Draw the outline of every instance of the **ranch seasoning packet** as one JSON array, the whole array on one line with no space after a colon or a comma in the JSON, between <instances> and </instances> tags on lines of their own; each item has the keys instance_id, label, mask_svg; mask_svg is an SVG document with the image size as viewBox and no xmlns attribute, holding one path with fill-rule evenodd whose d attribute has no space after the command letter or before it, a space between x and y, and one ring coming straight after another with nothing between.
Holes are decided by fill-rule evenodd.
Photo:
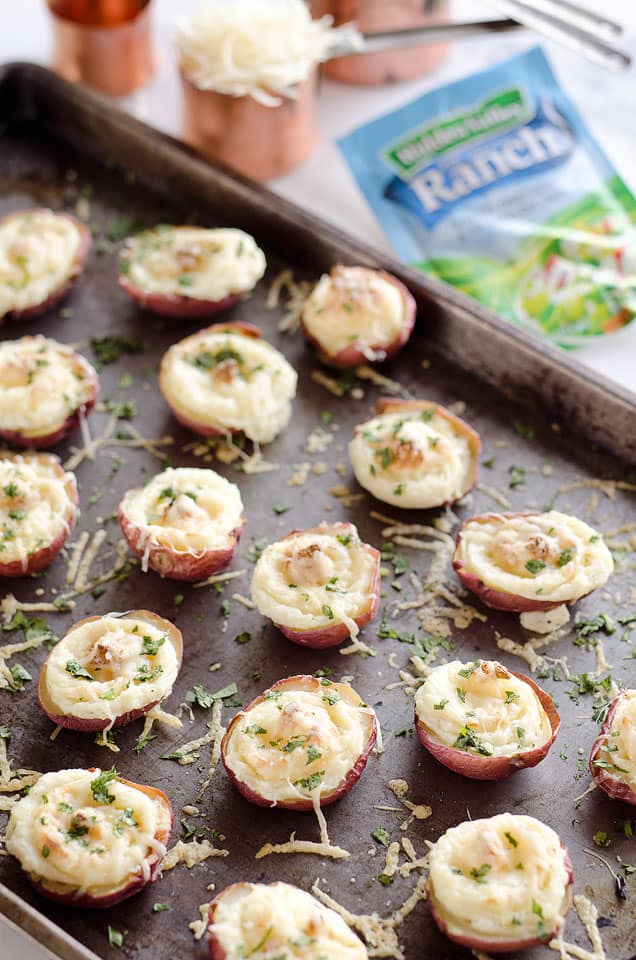
<instances>
[{"instance_id":1,"label":"ranch seasoning packet","mask_svg":"<svg viewBox=\"0 0 636 960\"><path fill-rule=\"evenodd\" d=\"M636 312L636 200L582 122L578 112L560 88L541 48L537 47L492 68L425 95L393 113L366 124L340 140L338 144L370 206L400 257L412 266L446 281L517 325L568 347L616 330L631 322Z\"/></svg>"}]
</instances>

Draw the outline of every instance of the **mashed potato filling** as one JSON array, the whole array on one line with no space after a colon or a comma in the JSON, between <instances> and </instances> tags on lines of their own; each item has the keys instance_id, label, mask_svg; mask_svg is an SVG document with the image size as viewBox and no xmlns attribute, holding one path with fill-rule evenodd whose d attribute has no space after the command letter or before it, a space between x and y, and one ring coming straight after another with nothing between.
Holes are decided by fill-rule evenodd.
<instances>
[{"instance_id":1,"label":"mashed potato filling","mask_svg":"<svg viewBox=\"0 0 636 960\"><path fill-rule=\"evenodd\" d=\"M353 344L360 347L370 361L381 360L385 355L384 349L400 337L405 320L405 307L402 294L398 286L387 279L380 272L360 267L336 266L329 275L323 275L309 297L303 309L303 324L307 333L316 340L324 353L329 356L334 356Z\"/></svg>"},{"instance_id":2,"label":"mashed potato filling","mask_svg":"<svg viewBox=\"0 0 636 960\"><path fill-rule=\"evenodd\" d=\"M252 597L261 613L279 625L304 631L322 629L344 623L354 636L359 632L354 618L363 616L370 607L375 597L375 586L379 557L360 541L356 528L351 524L322 525L312 530L297 532L267 547L256 564L251 586Z\"/></svg>"},{"instance_id":3,"label":"mashed potato filling","mask_svg":"<svg viewBox=\"0 0 636 960\"><path fill-rule=\"evenodd\" d=\"M52 650L46 662L46 692L56 713L89 719L101 719L112 721L132 711L162 700L170 694L179 670L178 655L166 632L157 623L124 615L109 614L77 625L68 632Z\"/></svg>"},{"instance_id":4,"label":"mashed potato filling","mask_svg":"<svg viewBox=\"0 0 636 960\"><path fill-rule=\"evenodd\" d=\"M131 285L143 292L191 298L215 302L234 294L246 293L252 290L266 270L266 258L252 236L239 229L229 228L212 229L184 226L160 226L129 238L122 253L120 271Z\"/></svg>"},{"instance_id":5,"label":"mashed potato filling","mask_svg":"<svg viewBox=\"0 0 636 960\"><path fill-rule=\"evenodd\" d=\"M57 893L77 891L96 896L105 895L126 885L138 877L144 877L148 870L147 858L152 854L163 855L165 848L155 837L170 828L170 815L163 803L137 788L117 780L111 780L102 786L103 775L100 770L75 769L46 773L12 809L7 829L6 848L32 877Z\"/></svg>"},{"instance_id":6,"label":"mashed potato filling","mask_svg":"<svg viewBox=\"0 0 636 960\"><path fill-rule=\"evenodd\" d=\"M613 571L612 557L600 534L580 519L553 510L546 513L490 515L474 518L466 523L461 531L455 557L462 565L465 572L479 577L486 587L524 598L560 602L579 599L605 583Z\"/></svg>"},{"instance_id":7,"label":"mashed potato filling","mask_svg":"<svg viewBox=\"0 0 636 960\"><path fill-rule=\"evenodd\" d=\"M3 451L0 455L0 563L7 564L18 561L22 563L26 572L30 556L68 534L76 512L75 497L76 487L74 474L63 472L57 457L49 454L12 454Z\"/></svg>"},{"instance_id":8,"label":"mashed potato filling","mask_svg":"<svg viewBox=\"0 0 636 960\"><path fill-rule=\"evenodd\" d=\"M93 398L95 392L96 374L89 363L72 349L42 335L35 335L0 343L0 425L4 431L16 431L30 438L48 435L63 427L67 419Z\"/></svg>"},{"instance_id":9,"label":"mashed potato filling","mask_svg":"<svg viewBox=\"0 0 636 960\"><path fill-rule=\"evenodd\" d=\"M276 957L292 960L315 960L320 957L336 960L367 960L367 949L336 912L322 905L311 895L289 884L278 882L273 884L247 883L237 884L225 891L215 904L212 932L230 959L241 960L252 957L258 960L272 960Z\"/></svg>"},{"instance_id":10,"label":"mashed potato filling","mask_svg":"<svg viewBox=\"0 0 636 960\"><path fill-rule=\"evenodd\" d=\"M357 481L378 499L399 507L421 509L437 506L457 500L470 488L476 476L477 436L467 426L440 407L431 404L415 411L405 404L404 410L382 413L357 427L349 448L350 459Z\"/></svg>"},{"instance_id":11,"label":"mashed potato filling","mask_svg":"<svg viewBox=\"0 0 636 960\"><path fill-rule=\"evenodd\" d=\"M277 802L326 796L339 786L367 747L373 726L373 712L348 685L309 678L301 680L297 688L275 687L267 691L260 702L240 713L227 734L224 750L224 761L236 778L274 806Z\"/></svg>"},{"instance_id":12,"label":"mashed potato filling","mask_svg":"<svg viewBox=\"0 0 636 960\"><path fill-rule=\"evenodd\" d=\"M46 209L34 209L8 215L0 223L0 317L14 310L20 311L41 304L62 287L75 275L78 256L82 241L80 230L71 218Z\"/></svg>"},{"instance_id":13,"label":"mashed potato filling","mask_svg":"<svg viewBox=\"0 0 636 960\"><path fill-rule=\"evenodd\" d=\"M265 341L230 329L226 331L219 325L186 338L170 348L162 360L160 374L160 387L167 402L178 415L187 420L196 432L197 426L222 433L242 431L253 442L268 443L286 427L291 417L291 401L296 394L297 374L281 353Z\"/></svg>"},{"instance_id":14,"label":"mashed potato filling","mask_svg":"<svg viewBox=\"0 0 636 960\"><path fill-rule=\"evenodd\" d=\"M169 468L156 476L144 487L131 490L124 497L121 508L128 521L143 530L148 548L158 545L164 546L177 553L201 554L209 550L224 549L234 540L233 533L242 525L243 505L238 487L212 470L204 468Z\"/></svg>"},{"instance_id":15,"label":"mashed potato filling","mask_svg":"<svg viewBox=\"0 0 636 960\"><path fill-rule=\"evenodd\" d=\"M534 749L546 743L552 736L550 720L537 695L530 685L512 674L502 665L495 661L477 661L466 664L456 660L433 669L417 692L415 700L417 719L437 741L446 746L458 748L477 755L488 756L513 756L521 751Z\"/></svg>"},{"instance_id":16,"label":"mashed potato filling","mask_svg":"<svg viewBox=\"0 0 636 960\"><path fill-rule=\"evenodd\" d=\"M476 936L502 942L532 937L547 938L562 927L570 878L565 852L556 833L549 827L530 816L504 813L493 817L465 822L447 830L430 851L429 893L432 907L448 927L449 934Z\"/></svg>"}]
</instances>

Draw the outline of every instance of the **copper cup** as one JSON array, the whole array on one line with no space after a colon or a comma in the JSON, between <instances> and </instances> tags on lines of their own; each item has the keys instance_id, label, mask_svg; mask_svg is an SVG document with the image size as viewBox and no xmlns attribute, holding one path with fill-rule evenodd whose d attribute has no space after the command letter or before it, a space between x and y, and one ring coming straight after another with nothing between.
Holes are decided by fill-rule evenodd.
<instances>
[{"instance_id":1,"label":"copper cup","mask_svg":"<svg viewBox=\"0 0 636 960\"><path fill-rule=\"evenodd\" d=\"M149 81L156 67L151 33L150 0L48 0L53 28L52 68L67 80L84 83L112 96L125 96Z\"/></svg>"},{"instance_id":2,"label":"copper cup","mask_svg":"<svg viewBox=\"0 0 636 960\"><path fill-rule=\"evenodd\" d=\"M311 0L311 11L314 18L330 13L336 25L354 21L362 33L369 33L430 26L449 21L449 0ZM372 85L400 82L416 78L435 69L445 57L449 44L429 44L396 50L336 58L323 65L324 74L331 79L349 84Z\"/></svg>"},{"instance_id":3,"label":"copper cup","mask_svg":"<svg viewBox=\"0 0 636 960\"><path fill-rule=\"evenodd\" d=\"M307 158L314 146L316 137L316 71L312 70L308 78L297 86L298 99L283 97L280 105L271 107L263 105L250 96L234 97L211 90L201 90L181 71L184 107L182 138L208 156L255 180L262 181L283 175L299 165Z\"/></svg>"}]
</instances>

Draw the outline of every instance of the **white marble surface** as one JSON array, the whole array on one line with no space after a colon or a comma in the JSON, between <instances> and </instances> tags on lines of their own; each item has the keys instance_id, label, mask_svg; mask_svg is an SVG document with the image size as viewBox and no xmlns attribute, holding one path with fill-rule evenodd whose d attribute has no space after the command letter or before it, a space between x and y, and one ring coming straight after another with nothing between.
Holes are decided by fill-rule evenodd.
<instances>
[{"instance_id":1,"label":"white marble surface","mask_svg":"<svg viewBox=\"0 0 636 960\"><path fill-rule=\"evenodd\" d=\"M319 115L321 138L315 154L302 168L271 184L275 190L368 242L388 250L388 243L365 203L334 144L334 139L364 122L414 99L418 94L492 64L530 46L536 38L524 31L489 39L469 41L455 47L442 67L433 75L411 83L390 87L356 89L327 82L322 87ZM636 66L619 75L612 74L547 41L545 46L561 82L631 189L636 192L636 168L633 161L636 139ZM177 136L180 124L180 98L171 47L174 20L199 7L200 0L154 0L156 41L160 54L160 70L150 86L131 97L125 105L142 118ZM46 63L49 55L49 37L44 0L1 0L0 5L0 61L23 59ZM636 390L636 320L631 326L599 343L576 352L580 360L632 390ZM51 957L0 920L0 960L44 960ZM602 11L626 25L624 47L636 56L636 3L632 0L604 0ZM456 19L478 18L490 15L493 6L477 0L453 0ZM586 0L590 6L601 7L595 0Z\"/></svg>"}]
</instances>

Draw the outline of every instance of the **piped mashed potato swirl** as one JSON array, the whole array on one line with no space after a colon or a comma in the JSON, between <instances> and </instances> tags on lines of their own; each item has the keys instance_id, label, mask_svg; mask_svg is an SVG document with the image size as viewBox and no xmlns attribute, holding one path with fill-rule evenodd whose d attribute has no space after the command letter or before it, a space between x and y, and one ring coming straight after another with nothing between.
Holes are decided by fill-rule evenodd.
<instances>
[{"instance_id":1,"label":"piped mashed potato swirl","mask_svg":"<svg viewBox=\"0 0 636 960\"><path fill-rule=\"evenodd\" d=\"M461 565L462 573L478 577L487 588L522 598L558 603L577 600L604 584L614 570L612 556L601 535L582 520L553 510L543 513L491 514L473 518L462 527L455 555L455 563Z\"/></svg>"},{"instance_id":2,"label":"piped mashed potato swirl","mask_svg":"<svg viewBox=\"0 0 636 960\"><path fill-rule=\"evenodd\" d=\"M199 89L216 91L233 97L250 96L264 106L279 107L282 98L297 99L297 86L308 78L314 66L328 58L329 50L337 38L338 46L347 43L353 48L361 44L359 34L351 24L334 30L331 16L312 21L308 6L301 0L234 0L209 0L191 20L180 22L177 35L177 49L182 72Z\"/></svg>"}]
</instances>

